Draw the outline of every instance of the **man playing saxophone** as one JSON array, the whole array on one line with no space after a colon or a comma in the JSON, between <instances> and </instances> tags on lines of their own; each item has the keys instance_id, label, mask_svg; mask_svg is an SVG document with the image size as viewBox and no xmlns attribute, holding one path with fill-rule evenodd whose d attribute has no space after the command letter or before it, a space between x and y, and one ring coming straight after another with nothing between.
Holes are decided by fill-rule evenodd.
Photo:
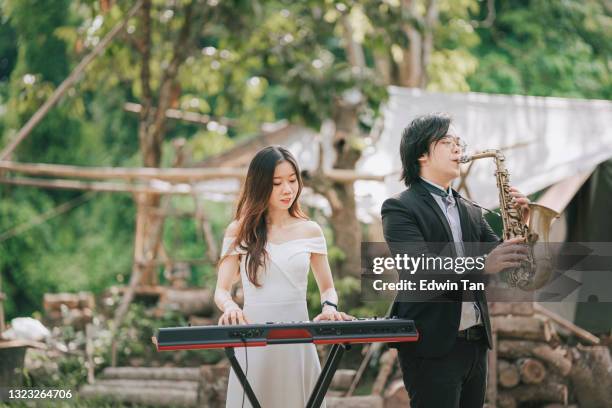
<instances>
[{"instance_id":1,"label":"man playing saxophone","mask_svg":"<svg viewBox=\"0 0 612 408\"><path fill-rule=\"evenodd\" d=\"M403 132L400 145L403 180L408 189L384 202L381 211L385 239L392 253L399 243L415 243L425 246L429 243L449 243L455 257L464 256L469 242L498 243L499 239L484 218L481 209L461 196L450 187L452 181L460 176L460 162L465 148L447 114L430 114L415 118ZM443 302L430 301L408 302L395 299L390 315L414 320L420 335L420 341L413 343L400 343L397 347L404 383L410 396L412 408L463 408L482 407L485 399L487 371L487 348L491 348L491 331L485 292L475 291L468 296L464 293L453 294ZM505 269L518 267L527 260L528 250L522 243L525 238L515 237L498 244L487 255L484 267L484 274L495 274ZM510 201L525 224L529 216L529 200L515 188L509 188Z\"/></svg>"}]
</instances>

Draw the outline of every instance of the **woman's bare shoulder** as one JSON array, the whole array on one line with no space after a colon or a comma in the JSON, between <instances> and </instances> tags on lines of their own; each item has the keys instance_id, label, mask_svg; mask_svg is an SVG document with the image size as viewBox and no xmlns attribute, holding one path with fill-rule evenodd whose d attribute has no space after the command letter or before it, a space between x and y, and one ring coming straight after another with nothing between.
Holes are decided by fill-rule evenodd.
<instances>
[{"instance_id":1,"label":"woman's bare shoulder","mask_svg":"<svg viewBox=\"0 0 612 408\"><path fill-rule=\"evenodd\" d=\"M298 223L298 227L300 228L300 235L306 238L312 238L319 237L323 236L323 232L319 224L314 221L310 220L303 220Z\"/></svg>"},{"instance_id":2,"label":"woman's bare shoulder","mask_svg":"<svg viewBox=\"0 0 612 408\"><path fill-rule=\"evenodd\" d=\"M235 237L238 235L239 229L239 224L238 220L235 220L230 223L226 229L225 234L225 238Z\"/></svg>"}]
</instances>

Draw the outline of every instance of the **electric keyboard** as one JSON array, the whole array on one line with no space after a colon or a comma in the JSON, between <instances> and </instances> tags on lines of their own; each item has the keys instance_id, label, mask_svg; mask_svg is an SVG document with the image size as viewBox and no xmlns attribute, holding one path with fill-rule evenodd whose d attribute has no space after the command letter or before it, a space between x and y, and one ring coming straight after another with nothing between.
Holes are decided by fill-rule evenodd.
<instances>
[{"instance_id":1,"label":"electric keyboard","mask_svg":"<svg viewBox=\"0 0 612 408\"><path fill-rule=\"evenodd\" d=\"M277 344L308 343L321 344L334 344L341 343L345 344L383 342L409 342L418 340L418 335L413 321L395 318L359 319L344 321L296 322L240 325L178 327L159 329L157 337L153 339L158 351L171 350L225 348L230 347L258 347Z\"/></svg>"},{"instance_id":2,"label":"electric keyboard","mask_svg":"<svg viewBox=\"0 0 612 408\"><path fill-rule=\"evenodd\" d=\"M419 337L413 320L393 318L376 318L341 321L298 322L215 326L203 326L164 328L159 329L157 336L152 339L158 351L169 350L224 348L231 365L253 408L262 408L245 374L236 357L234 349L242 347L260 347L269 345L301 343L332 344L331 349L307 403L306 408L319 408L324 398L344 351L350 349L351 344L360 343L389 342L410 342L417 341Z\"/></svg>"}]
</instances>

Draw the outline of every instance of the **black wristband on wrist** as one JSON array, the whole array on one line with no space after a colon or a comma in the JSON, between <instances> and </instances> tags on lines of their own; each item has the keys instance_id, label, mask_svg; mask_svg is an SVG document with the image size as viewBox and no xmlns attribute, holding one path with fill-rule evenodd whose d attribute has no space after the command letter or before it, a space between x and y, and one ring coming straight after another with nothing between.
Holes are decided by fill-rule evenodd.
<instances>
[{"instance_id":1,"label":"black wristband on wrist","mask_svg":"<svg viewBox=\"0 0 612 408\"><path fill-rule=\"evenodd\" d=\"M327 305L334 307L337 311L338 309L338 308L337 304L335 304L327 300L323 302L322 301L321 305L323 308L326 304Z\"/></svg>"}]
</instances>

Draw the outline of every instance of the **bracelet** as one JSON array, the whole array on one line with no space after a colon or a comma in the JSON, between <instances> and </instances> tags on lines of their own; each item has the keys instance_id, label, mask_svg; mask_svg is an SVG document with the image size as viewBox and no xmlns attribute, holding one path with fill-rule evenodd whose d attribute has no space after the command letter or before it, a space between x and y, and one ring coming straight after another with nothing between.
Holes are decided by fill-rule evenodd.
<instances>
[{"instance_id":1,"label":"bracelet","mask_svg":"<svg viewBox=\"0 0 612 408\"><path fill-rule=\"evenodd\" d=\"M328 305L334 307L336 310L337 312L338 308L337 304L334 303L330 301L326 300L325 301L321 303L322 308L326 305Z\"/></svg>"}]
</instances>

